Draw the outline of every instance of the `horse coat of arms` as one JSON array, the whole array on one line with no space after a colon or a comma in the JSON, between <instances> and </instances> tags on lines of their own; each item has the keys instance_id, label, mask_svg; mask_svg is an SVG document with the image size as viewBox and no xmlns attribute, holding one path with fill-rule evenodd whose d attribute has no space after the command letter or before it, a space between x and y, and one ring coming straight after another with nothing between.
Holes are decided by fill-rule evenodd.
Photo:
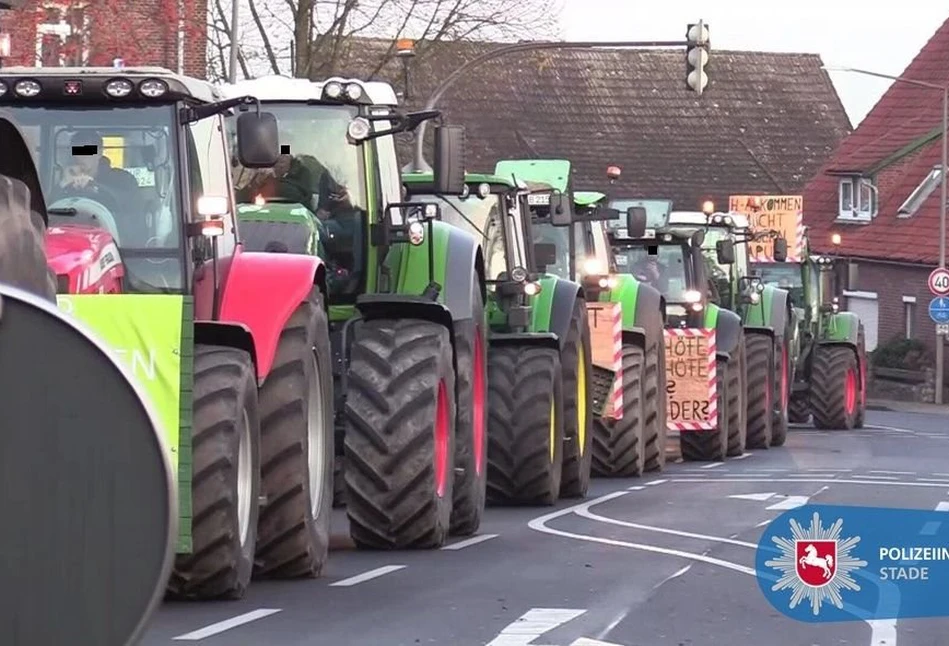
<instances>
[{"instance_id":1,"label":"horse coat of arms","mask_svg":"<svg viewBox=\"0 0 949 646\"><path fill-rule=\"evenodd\" d=\"M837 559L837 540L795 540L796 564L796 573L801 582L812 587L823 587L832 581L836 573Z\"/></svg>"}]
</instances>

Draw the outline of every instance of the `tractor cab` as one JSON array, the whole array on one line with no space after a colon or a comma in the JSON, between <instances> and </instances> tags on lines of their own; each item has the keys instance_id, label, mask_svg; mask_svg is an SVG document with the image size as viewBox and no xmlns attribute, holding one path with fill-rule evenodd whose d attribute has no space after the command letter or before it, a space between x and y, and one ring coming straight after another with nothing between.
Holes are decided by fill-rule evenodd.
<instances>
[{"instance_id":1,"label":"tractor cab","mask_svg":"<svg viewBox=\"0 0 949 646\"><path fill-rule=\"evenodd\" d=\"M154 67L118 68L33 68L11 67L0 70L0 107L7 109L21 128L35 158L49 221L47 244L49 263L55 272L60 293L110 293L175 294L189 293L204 261L232 255L237 243L228 170L230 154L223 133L222 114L239 105L252 106L255 99L244 95L227 101L208 83ZM276 156L276 129L274 119L254 110L241 117L235 151L247 167L262 168L274 163Z\"/></svg>"},{"instance_id":2,"label":"tractor cab","mask_svg":"<svg viewBox=\"0 0 949 646\"><path fill-rule=\"evenodd\" d=\"M394 239L385 231L407 227L409 219L427 220L424 214L404 212L402 184L393 135L414 130L418 125L439 115L438 111L400 113L396 94L390 84L332 77L324 81L270 76L223 86L222 91L231 96L253 93L279 122L280 157L272 170L261 171L243 167L238 159L233 159L236 195L247 244L256 251L291 251L319 255L327 265L331 316L336 322L348 319L359 294L375 292L382 279L373 248L384 249ZM458 190L462 173L448 173L444 164L436 164L434 181L439 193L458 193L444 182L452 180ZM439 142L455 132L448 128L436 128L436 148L446 150ZM233 134L235 120L227 124ZM436 154L436 159L448 160L444 155Z\"/></svg>"}]
</instances>

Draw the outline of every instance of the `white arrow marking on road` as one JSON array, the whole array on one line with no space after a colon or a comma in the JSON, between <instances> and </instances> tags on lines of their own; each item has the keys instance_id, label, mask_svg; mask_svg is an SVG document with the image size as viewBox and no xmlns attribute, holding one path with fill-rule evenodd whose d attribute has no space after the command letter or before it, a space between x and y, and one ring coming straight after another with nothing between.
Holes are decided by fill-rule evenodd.
<instances>
[{"instance_id":1,"label":"white arrow marking on road","mask_svg":"<svg viewBox=\"0 0 949 646\"><path fill-rule=\"evenodd\" d=\"M460 550L473 545L478 544L497 537L497 534L484 534L444 546L440 549L445 550Z\"/></svg>"},{"instance_id":2,"label":"white arrow marking on road","mask_svg":"<svg viewBox=\"0 0 949 646\"><path fill-rule=\"evenodd\" d=\"M281 609L267 609L261 608L202 628L192 632L172 638L178 641L198 641L240 626L272 615L281 612Z\"/></svg>"},{"instance_id":3,"label":"white arrow marking on road","mask_svg":"<svg viewBox=\"0 0 949 646\"><path fill-rule=\"evenodd\" d=\"M611 642L607 642L599 640L587 638L579 638L570 644L570 646L622 646Z\"/></svg>"},{"instance_id":4,"label":"white arrow marking on road","mask_svg":"<svg viewBox=\"0 0 949 646\"><path fill-rule=\"evenodd\" d=\"M772 492L770 493L761 493L743 494L729 495L729 498L739 499L744 500L748 500L760 502L767 501L777 493Z\"/></svg>"},{"instance_id":5,"label":"white arrow marking on road","mask_svg":"<svg viewBox=\"0 0 949 646\"><path fill-rule=\"evenodd\" d=\"M533 640L558 627L588 612L582 609L540 608L532 608L501 631L499 635L486 645L489 646L529 646Z\"/></svg>"},{"instance_id":6,"label":"white arrow marking on road","mask_svg":"<svg viewBox=\"0 0 949 646\"><path fill-rule=\"evenodd\" d=\"M866 620L871 628L871 646L896 646L897 640L896 620Z\"/></svg>"},{"instance_id":7,"label":"white arrow marking on road","mask_svg":"<svg viewBox=\"0 0 949 646\"><path fill-rule=\"evenodd\" d=\"M406 567L405 565L390 565L374 569L352 577L329 584L330 587L348 587L377 578L386 574L400 570Z\"/></svg>"},{"instance_id":8,"label":"white arrow marking on road","mask_svg":"<svg viewBox=\"0 0 949 646\"><path fill-rule=\"evenodd\" d=\"M787 510L794 509L806 505L809 500L810 496L789 496L781 501L771 505L766 508L768 510Z\"/></svg>"}]
</instances>

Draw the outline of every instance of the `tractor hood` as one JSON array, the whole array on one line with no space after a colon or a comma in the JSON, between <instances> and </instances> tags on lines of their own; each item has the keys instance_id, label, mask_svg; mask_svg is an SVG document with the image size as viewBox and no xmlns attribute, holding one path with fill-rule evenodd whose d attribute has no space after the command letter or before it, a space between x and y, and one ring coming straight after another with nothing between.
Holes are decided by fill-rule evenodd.
<instances>
[{"instance_id":1,"label":"tractor hood","mask_svg":"<svg viewBox=\"0 0 949 646\"><path fill-rule=\"evenodd\" d=\"M46 252L48 265L56 275L59 293L97 293L101 291L111 291L117 285L113 282L119 280L124 274L118 249L111 235L105 229L82 226L55 226L48 229L46 235ZM109 278L109 289L101 290L105 278Z\"/></svg>"}]
</instances>

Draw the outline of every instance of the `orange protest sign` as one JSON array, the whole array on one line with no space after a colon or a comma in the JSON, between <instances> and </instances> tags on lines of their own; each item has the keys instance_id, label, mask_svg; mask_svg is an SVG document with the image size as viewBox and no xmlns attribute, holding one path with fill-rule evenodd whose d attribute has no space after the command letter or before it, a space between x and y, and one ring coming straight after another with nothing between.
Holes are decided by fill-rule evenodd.
<instances>
[{"instance_id":1,"label":"orange protest sign","mask_svg":"<svg viewBox=\"0 0 949 646\"><path fill-rule=\"evenodd\" d=\"M788 262L797 262L803 253L803 219L802 210L803 198L799 195L782 195L760 196L739 195L729 197L729 211L742 214L748 217L751 230L756 232L773 230L777 232L788 241ZM749 261L773 261L773 239L762 239L749 243Z\"/></svg>"}]
</instances>

